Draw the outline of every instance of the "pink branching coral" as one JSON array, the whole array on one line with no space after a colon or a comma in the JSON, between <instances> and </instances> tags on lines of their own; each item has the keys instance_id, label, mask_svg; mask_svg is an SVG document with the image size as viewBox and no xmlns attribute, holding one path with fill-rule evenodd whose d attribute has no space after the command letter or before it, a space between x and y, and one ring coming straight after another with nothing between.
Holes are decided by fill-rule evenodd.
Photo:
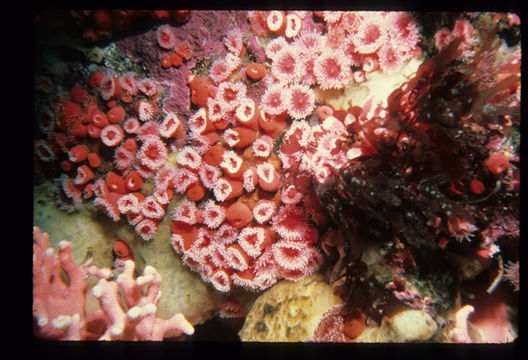
<instances>
[{"instance_id":1,"label":"pink branching coral","mask_svg":"<svg viewBox=\"0 0 528 360\"><path fill-rule=\"evenodd\" d=\"M131 260L126 260L122 273L114 280L110 280L112 273L110 269L100 269L94 266L89 266L89 261L82 265L77 265L72 256L72 244L67 241L60 241L58 255L50 246L48 233L42 233L38 227L34 227L33 260L33 314L35 321L35 334L49 339L66 340L163 340L164 338L194 333L194 328L182 314L176 314L171 318L166 320L156 317L157 305L161 296L160 289L161 277L154 267L146 266L142 275L136 278L134 274L136 264ZM87 287L86 282L87 276L94 276L101 279L91 290L93 296L98 299L100 308L89 314L85 313ZM61 271L65 272L69 280L67 285L62 279ZM96 333L90 332L100 328ZM94 326L96 323L103 326ZM125 299L123 304L121 298Z\"/></svg>"},{"instance_id":2,"label":"pink branching coral","mask_svg":"<svg viewBox=\"0 0 528 360\"><path fill-rule=\"evenodd\" d=\"M135 264L132 260L127 260L123 271L115 281L108 281L103 278L92 288L92 295L100 301L101 311L91 316L105 319L107 323L106 330L101 337L100 340L151 341L159 341L169 337L179 336L183 333L190 335L194 333L194 328L180 312L169 319L163 319L156 317L157 305L161 297L160 287L161 283L161 277L154 267L146 266L141 276L134 278ZM125 304L120 303L119 292L123 296Z\"/></svg>"},{"instance_id":3,"label":"pink branching coral","mask_svg":"<svg viewBox=\"0 0 528 360\"><path fill-rule=\"evenodd\" d=\"M33 314L37 327L37 335L47 338L70 340L81 339L83 329L85 321L84 304L86 288L85 278L87 273L87 266L78 266L73 259L70 242L64 241L59 244L59 254L55 253L49 242L49 234L41 232L38 227L34 227L33 232ZM63 268L69 279L69 286L62 281L60 274Z\"/></svg>"}]
</instances>

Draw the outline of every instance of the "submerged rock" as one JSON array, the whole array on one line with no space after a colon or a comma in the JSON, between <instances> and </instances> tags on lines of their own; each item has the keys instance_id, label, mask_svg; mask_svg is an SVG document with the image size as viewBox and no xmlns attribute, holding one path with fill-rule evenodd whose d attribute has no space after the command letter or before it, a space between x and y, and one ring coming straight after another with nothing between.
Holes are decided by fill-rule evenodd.
<instances>
[{"instance_id":1,"label":"submerged rock","mask_svg":"<svg viewBox=\"0 0 528 360\"><path fill-rule=\"evenodd\" d=\"M317 273L297 282L285 280L281 281L261 295L255 302L248 314L243 327L239 334L242 341L267 342L296 342L303 341L308 337L312 336L322 315L331 307L340 303L340 299L334 295L330 285L323 281L323 276Z\"/></svg>"},{"instance_id":2,"label":"submerged rock","mask_svg":"<svg viewBox=\"0 0 528 360\"><path fill-rule=\"evenodd\" d=\"M380 327L367 328L363 332L354 342L402 342L425 341L431 338L438 330L438 326L432 317L426 312L422 310L405 310L397 314L390 318L384 318Z\"/></svg>"},{"instance_id":3,"label":"submerged rock","mask_svg":"<svg viewBox=\"0 0 528 360\"><path fill-rule=\"evenodd\" d=\"M52 181L47 181L34 188L34 214L33 225L40 227L42 231L50 234L50 242L52 247L57 248L59 241L66 239L72 242L73 257L77 264L82 264L89 256L93 257L93 264L101 268L106 267L112 267L113 260L112 249L115 239L125 239L130 246L137 265L137 273L141 273L146 265L154 266L162 277L161 293L163 294L158 305L157 315L162 318L168 318L177 312L181 312L193 325L203 323L216 315L223 301L223 296L203 282L197 274L184 267L178 257L174 256L168 240L170 236L170 218L160 224L159 230L154 238L149 242L143 241L128 224L124 219L118 222L108 221L105 216L98 211L92 203L83 204L78 210L68 213L61 210L53 198ZM92 303L91 295L88 295L88 304ZM88 305L86 310L91 310L94 306ZM89 287L94 284L90 282Z\"/></svg>"}]
</instances>

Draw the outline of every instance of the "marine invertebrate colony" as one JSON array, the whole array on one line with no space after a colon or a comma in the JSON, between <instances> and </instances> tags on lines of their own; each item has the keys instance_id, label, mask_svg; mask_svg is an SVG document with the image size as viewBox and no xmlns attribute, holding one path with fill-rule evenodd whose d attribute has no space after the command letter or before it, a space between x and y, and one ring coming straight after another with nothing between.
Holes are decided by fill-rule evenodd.
<instances>
[{"instance_id":1,"label":"marine invertebrate colony","mask_svg":"<svg viewBox=\"0 0 528 360\"><path fill-rule=\"evenodd\" d=\"M111 221L130 225L146 247L152 242L165 242L180 261L218 292L231 295L236 287L253 292L264 291L282 279L298 281L315 272L324 271L345 303L326 314L312 341L349 341L358 337L368 323L372 326L404 306L433 314L430 295L409 285L408 274L419 270L422 277L429 273L426 258L415 250L422 247L435 254L452 279L472 280L478 275L467 275L460 259L479 257L480 273L488 273L491 261L508 260L505 277L518 291L515 219L505 227L491 216L498 208L502 217L513 220L518 214L518 140L520 89L520 45L505 46L497 31L518 31L517 19L510 13L493 24L493 14L460 14L426 26L427 15L401 12L329 11L72 11L80 40L107 45L99 58L91 53L86 65L67 65L67 73L56 75L45 64L37 67L35 169L43 179L56 178L58 203L70 213L93 205ZM379 264L369 267L362 259L366 247L385 250L382 262L393 270L392 279L372 280ZM121 323L109 326L104 338L118 338L132 329ZM93 294L101 300L116 287L102 279ZM125 312L114 307L106 317L124 319ZM146 27L140 35L126 33L136 23ZM131 264L122 263L123 276L131 276ZM151 318L151 326L165 326ZM380 305L366 309L368 301ZM501 278L488 288L494 290ZM384 301L374 299L382 292Z\"/></svg>"},{"instance_id":2,"label":"marine invertebrate colony","mask_svg":"<svg viewBox=\"0 0 528 360\"><path fill-rule=\"evenodd\" d=\"M146 267L142 277L134 278L134 260L126 260L122 274L115 280L110 280L112 273L109 268L100 269L88 262L79 266L73 261L71 243L63 240L59 245L59 254L55 253L49 242L49 234L41 232L39 228L35 226L34 231L33 291L34 295L33 314L36 319L36 334L45 338L61 340L89 340L93 339L106 340L161 340L166 337L178 336L182 333L192 334L195 330L182 314L176 314L170 319L166 320L155 317L160 295L159 287L161 282L160 274L152 267ZM93 296L99 300L100 308L88 314L84 312L87 293L86 279L89 275L100 279L91 290ZM60 273L63 269L67 273L69 284L62 281ZM125 298L126 305L121 305L120 296ZM141 293L146 289L145 294Z\"/></svg>"}]
</instances>

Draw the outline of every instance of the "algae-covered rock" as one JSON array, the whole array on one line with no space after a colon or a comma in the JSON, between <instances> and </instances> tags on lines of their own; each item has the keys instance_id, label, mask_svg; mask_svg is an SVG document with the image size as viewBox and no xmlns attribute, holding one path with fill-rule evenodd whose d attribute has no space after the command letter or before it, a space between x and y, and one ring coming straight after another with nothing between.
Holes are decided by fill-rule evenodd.
<instances>
[{"instance_id":1,"label":"algae-covered rock","mask_svg":"<svg viewBox=\"0 0 528 360\"><path fill-rule=\"evenodd\" d=\"M171 218L167 217L160 223L155 237L147 242L139 237L125 219L115 222L105 215L103 211L90 202L85 203L78 209L70 213L61 210L56 202L52 187L52 181L48 181L34 187L34 202L33 225L50 234L50 245L57 250L58 241L65 240L72 242L73 257L77 264L82 264L88 257L92 257L92 263L100 268L113 266L112 246L117 238L125 240L131 248L136 264L136 273L142 273L146 264L155 267L162 277L161 291L162 296L158 305L157 316L166 319L180 312L194 325L204 322L216 315L224 299L222 295L203 282L198 274L183 266L179 256L172 249L170 243L170 228ZM93 302L89 293L86 301L88 313L97 307L97 302ZM90 282L89 287L95 284ZM169 212L173 209L169 207Z\"/></svg>"},{"instance_id":2,"label":"algae-covered rock","mask_svg":"<svg viewBox=\"0 0 528 360\"><path fill-rule=\"evenodd\" d=\"M244 325L239 334L242 341L266 342L295 342L304 341L307 337L312 336L322 315L332 306L339 304L341 300L333 294L331 287L325 282L321 274L315 274L299 282L294 282L286 280L281 281L261 295L255 302L247 316Z\"/></svg>"}]
</instances>

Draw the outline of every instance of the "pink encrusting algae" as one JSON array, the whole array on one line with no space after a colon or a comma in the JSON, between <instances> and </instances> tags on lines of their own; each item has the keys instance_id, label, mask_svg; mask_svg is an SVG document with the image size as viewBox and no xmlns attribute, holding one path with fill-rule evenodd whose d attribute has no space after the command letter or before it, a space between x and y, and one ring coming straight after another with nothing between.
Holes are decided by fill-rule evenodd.
<instances>
[{"instance_id":1,"label":"pink encrusting algae","mask_svg":"<svg viewBox=\"0 0 528 360\"><path fill-rule=\"evenodd\" d=\"M418 16L406 12L348 11L239 11L218 15L219 24L212 24L198 11L158 11L150 12L71 12L80 26L88 26L82 37L88 43L110 38L149 13L156 24L136 43L135 36L116 40L116 59L125 58L118 67L111 56L80 73L64 87L56 87L48 77L39 77L35 88L51 101L38 115L39 136L34 141L36 169L56 178L59 205L71 213L89 201L112 221L128 223L145 246L154 241L167 243L181 262L217 291L230 295L236 287L255 292L268 289L282 279L298 282L320 269L328 273L340 296L347 301L361 290L345 289L356 284L362 290L367 272L361 273L363 244L383 237L379 253L399 276L387 281L382 291L386 293L378 314L360 307L374 295L372 288L351 310L338 307L325 313L312 341L352 341L367 327L379 325L382 317L403 306L433 313L430 297L422 296L425 290L406 287L405 275L420 267L413 247L445 252L457 267L461 256L475 250L480 268L502 255L499 243L507 236L498 219L492 223L484 211L474 209L504 190L516 195L520 176L512 128L518 123L516 109L520 102L520 52L501 48L502 63L478 47L480 34L468 14L444 24L426 38ZM173 333L192 333L192 327L182 316L163 321L154 316L158 298L124 307L115 299L118 287L126 294L124 276L133 280L134 262L122 261L123 272L117 280L101 279L91 291L101 304L100 315L108 326L101 337L110 340L160 339ZM82 340L84 317L78 308L46 319L40 308L33 311L44 336ZM433 100L444 84L460 85L457 76L469 76L481 94L450 108ZM519 261L510 254L506 266L500 265L495 286L504 278L515 292L519 290ZM399 76L403 79L382 101L374 98L369 81ZM465 323L473 306L456 313L452 341L471 342ZM458 146L458 129L475 133L475 143L487 148L472 155L473 145ZM491 121L477 110L485 105L502 106L505 113ZM457 57L464 68L451 77L437 79ZM158 289L161 279L154 268L145 267L151 285ZM519 27L511 14L500 19L503 28ZM80 282L70 287L82 303L85 290ZM421 64L412 74L399 74L410 64ZM224 313L246 313L237 307L225 307ZM203 38L203 26L213 29L211 38ZM496 50L500 47L487 38L484 46ZM480 70L487 81L478 82L474 70ZM455 101L458 93L454 90L444 102ZM432 104L427 114L420 107L429 100ZM493 131L495 141L478 137ZM37 243L46 236L35 230ZM428 154L435 152L443 157L431 159ZM129 65L141 57L141 66ZM339 229L338 239L328 235ZM324 266L328 258L336 266ZM365 230L371 220L373 230Z\"/></svg>"}]
</instances>

